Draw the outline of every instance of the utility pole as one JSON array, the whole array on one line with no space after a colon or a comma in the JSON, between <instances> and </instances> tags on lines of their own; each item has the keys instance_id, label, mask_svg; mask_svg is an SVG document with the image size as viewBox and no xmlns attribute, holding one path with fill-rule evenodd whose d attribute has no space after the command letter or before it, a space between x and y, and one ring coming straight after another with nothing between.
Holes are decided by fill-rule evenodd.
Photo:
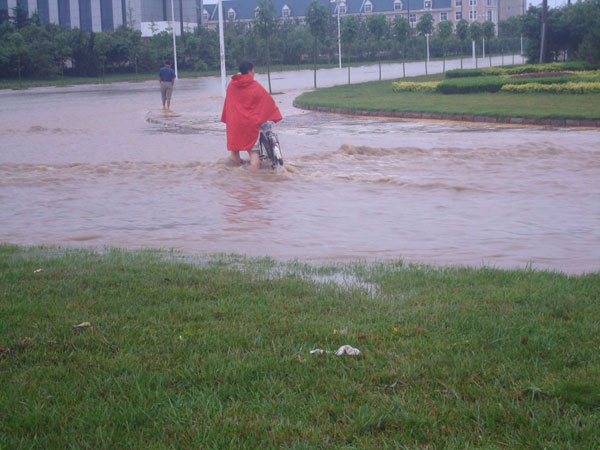
<instances>
[{"instance_id":1,"label":"utility pole","mask_svg":"<svg viewBox=\"0 0 600 450\"><path fill-rule=\"evenodd\" d=\"M222 0L218 0L218 6L219 28L220 57L221 71L221 89L222 97L225 98L226 92L226 78L225 55L224 41L223 22L223 15Z\"/></svg>"},{"instance_id":2,"label":"utility pole","mask_svg":"<svg viewBox=\"0 0 600 450\"><path fill-rule=\"evenodd\" d=\"M473 66L475 67L477 66L476 55L476 44L474 38L472 41L472 52ZM475 1L477 0L470 0L471 8L471 23L475 21Z\"/></svg>"},{"instance_id":3,"label":"utility pole","mask_svg":"<svg viewBox=\"0 0 600 450\"><path fill-rule=\"evenodd\" d=\"M183 13L182 0L179 0L180 23L180 29L181 41L183 57L183 65L185 65L185 37L184 32Z\"/></svg>"},{"instance_id":4,"label":"utility pole","mask_svg":"<svg viewBox=\"0 0 600 450\"><path fill-rule=\"evenodd\" d=\"M337 17L338 37L338 43L339 63L339 67L341 70L342 66L342 62L341 41L340 20L340 0L336 0L337 12Z\"/></svg>"},{"instance_id":5,"label":"utility pole","mask_svg":"<svg viewBox=\"0 0 600 450\"><path fill-rule=\"evenodd\" d=\"M171 25L172 31L173 42L174 62L174 69L176 78L178 78L177 54L176 45L176 39L174 25L174 9L173 0L171 0L171 17L172 27Z\"/></svg>"},{"instance_id":6,"label":"utility pole","mask_svg":"<svg viewBox=\"0 0 600 450\"><path fill-rule=\"evenodd\" d=\"M180 23L180 31L182 43L183 46L185 46L184 28L183 15L183 11L182 0L179 0Z\"/></svg>"},{"instance_id":7,"label":"utility pole","mask_svg":"<svg viewBox=\"0 0 600 450\"><path fill-rule=\"evenodd\" d=\"M541 34L540 51L539 62L540 64L545 62L546 55L547 39L546 37L547 33L547 0L543 0L542 4L541 25Z\"/></svg>"}]
</instances>

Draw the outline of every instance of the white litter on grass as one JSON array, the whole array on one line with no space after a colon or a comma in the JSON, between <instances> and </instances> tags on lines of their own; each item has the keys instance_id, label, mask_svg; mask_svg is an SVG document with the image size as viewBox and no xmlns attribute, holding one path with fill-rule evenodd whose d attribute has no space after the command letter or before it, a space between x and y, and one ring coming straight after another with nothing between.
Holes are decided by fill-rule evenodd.
<instances>
[{"instance_id":1,"label":"white litter on grass","mask_svg":"<svg viewBox=\"0 0 600 450\"><path fill-rule=\"evenodd\" d=\"M360 350L356 348L354 348L349 345L345 345L343 346L342 346L337 350L336 355L339 356L346 354L350 356L357 356L360 354Z\"/></svg>"},{"instance_id":2,"label":"white litter on grass","mask_svg":"<svg viewBox=\"0 0 600 450\"><path fill-rule=\"evenodd\" d=\"M336 356L341 356L345 354L351 356L357 356L360 354L360 350L349 345L344 345L339 348L336 352ZM311 349L310 354L328 354L332 353L331 351L327 351L319 348L313 350L312 351Z\"/></svg>"},{"instance_id":3,"label":"white litter on grass","mask_svg":"<svg viewBox=\"0 0 600 450\"><path fill-rule=\"evenodd\" d=\"M317 348L317 349L312 350L311 349L310 354L318 354L331 353L328 351L326 352L325 350Z\"/></svg>"}]
</instances>

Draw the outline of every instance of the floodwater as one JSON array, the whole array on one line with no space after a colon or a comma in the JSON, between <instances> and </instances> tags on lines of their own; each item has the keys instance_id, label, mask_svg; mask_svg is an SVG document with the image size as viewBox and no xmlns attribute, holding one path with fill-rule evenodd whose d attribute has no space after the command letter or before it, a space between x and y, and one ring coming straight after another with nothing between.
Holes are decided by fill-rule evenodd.
<instances>
[{"instance_id":1,"label":"floodwater","mask_svg":"<svg viewBox=\"0 0 600 450\"><path fill-rule=\"evenodd\" d=\"M161 113L158 87L152 82L0 92L0 242L28 245L101 246L172 248L195 254L219 252L323 262L334 261L401 259L411 262L508 268L529 266L578 274L600 269L600 130L554 129L348 117L297 110L291 105L294 98L312 85L312 72L273 74L273 91L285 119L277 126L286 166L276 172L265 166L257 173L227 164L224 127L219 121L221 108L220 81L216 78L178 81L173 98L173 114ZM320 85L336 84L346 71L319 72ZM377 67L356 69L354 76L377 77ZM266 86L266 76L257 77Z\"/></svg>"}]
</instances>

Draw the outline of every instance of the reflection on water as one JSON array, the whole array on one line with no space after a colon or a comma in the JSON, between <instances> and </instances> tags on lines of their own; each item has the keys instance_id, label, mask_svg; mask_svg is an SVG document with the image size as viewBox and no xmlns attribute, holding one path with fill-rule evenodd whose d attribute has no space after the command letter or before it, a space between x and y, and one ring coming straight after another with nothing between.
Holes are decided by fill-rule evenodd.
<instances>
[{"instance_id":1,"label":"reflection on water","mask_svg":"<svg viewBox=\"0 0 600 450\"><path fill-rule=\"evenodd\" d=\"M600 269L600 132L592 130L557 130L348 117L295 110L290 104L299 91L291 91L275 97L286 119L277 126L286 165L275 172L266 166L256 174L245 164L238 168L228 164L223 126L219 121L221 100L204 92L194 81L181 80L172 102L177 113L168 115L155 109L161 105L154 84L68 90L41 89L16 93L2 92L0 170L0 241L11 243L176 248L192 253L220 252L271 256L282 259L337 260L397 258L435 264L490 265L496 267L538 267L577 273Z\"/></svg>"}]
</instances>

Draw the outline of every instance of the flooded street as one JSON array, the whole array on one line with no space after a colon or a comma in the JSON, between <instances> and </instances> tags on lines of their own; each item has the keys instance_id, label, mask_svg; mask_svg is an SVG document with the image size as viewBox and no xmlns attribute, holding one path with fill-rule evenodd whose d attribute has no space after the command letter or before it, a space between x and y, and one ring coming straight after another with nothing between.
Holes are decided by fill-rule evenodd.
<instances>
[{"instance_id":1,"label":"flooded street","mask_svg":"<svg viewBox=\"0 0 600 450\"><path fill-rule=\"evenodd\" d=\"M0 242L24 245L99 246L178 249L188 253L232 253L314 261L402 259L412 262L510 268L526 266L575 273L600 270L600 130L550 129L349 117L297 110L292 105L293 99L312 86L312 72L273 74L273 91L285 119L277 126L286 166L276 172L265 166L259 173L228 165L224 125L219 122L222 103L218 78L178 81L173 96L173 115L161 112L157 82L134 83L0 92ZM322 86L333 84L344 72L320 72ZM373 79L377 66L363 70ZM257 78L266 87L266 76Z\"/></svg>"}]
</instances>

